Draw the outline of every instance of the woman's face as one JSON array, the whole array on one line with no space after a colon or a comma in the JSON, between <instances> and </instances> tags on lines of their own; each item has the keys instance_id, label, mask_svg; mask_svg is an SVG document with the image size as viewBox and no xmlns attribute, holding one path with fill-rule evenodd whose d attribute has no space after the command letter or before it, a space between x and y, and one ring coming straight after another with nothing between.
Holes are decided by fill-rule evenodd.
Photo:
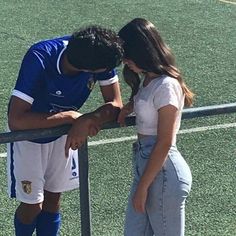
<instances>
[{"instance_id":1,"label":"woman's face","mask_svg":"<svg viewBox=\"0 0 236 236\"><path fill-rule=\"evenodd\" d=\"M122 62L123 60L123 64L127 65L129 68L130 69L136 73L141 73L144 71L136 65L132 60L128 59L123 59Z\"/></svg>"}]
</instances>

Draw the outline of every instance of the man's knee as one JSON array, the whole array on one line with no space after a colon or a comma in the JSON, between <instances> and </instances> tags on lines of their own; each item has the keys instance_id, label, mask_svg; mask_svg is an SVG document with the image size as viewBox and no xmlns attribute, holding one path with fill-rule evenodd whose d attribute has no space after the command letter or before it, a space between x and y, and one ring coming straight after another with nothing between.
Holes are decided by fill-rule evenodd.
<instances>
[{"instance_id":1,"label":"man's knee","mask_svg":"<svg viewBox=\"0 0 236 236\"><path fill-rule=\"evenodd\" d=\"M22 223L27 224L31 224L41 211L42 209L42 203L33 204L21 203L20 204L16 211L16 215L17 217Z\"/></svg>"},{"instance_id":2,"label":"man's knee","mask_svg":"<svg viewBox=\"0 0 236 236\"><path fill-rule=\"evenodd\" d=\"M51 213L55 213L59 211L60 205L60 199L61 193L54 193L46 191L44 193L44 198L43 207L42 205L43 210Z\"/></svg>"}]
</instances>

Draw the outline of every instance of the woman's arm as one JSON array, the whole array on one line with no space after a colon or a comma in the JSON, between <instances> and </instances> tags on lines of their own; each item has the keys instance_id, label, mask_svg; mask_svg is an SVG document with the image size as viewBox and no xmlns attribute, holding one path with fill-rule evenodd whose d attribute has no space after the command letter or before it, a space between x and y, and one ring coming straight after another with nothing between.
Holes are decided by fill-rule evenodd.
<instances>
[{"instance_id":1,"label":"woman's arm","mask_svg":"<svg viewBox=\"0 0 236 236\"><path fill-rule=\"evenodd\" d=\"M134 111L134 103L135 102L131 101L129 102L125 105L122 108L118 116L117 122L122 126L125 126L125 118L129 115Z\"/></svg>"}]
</instances>

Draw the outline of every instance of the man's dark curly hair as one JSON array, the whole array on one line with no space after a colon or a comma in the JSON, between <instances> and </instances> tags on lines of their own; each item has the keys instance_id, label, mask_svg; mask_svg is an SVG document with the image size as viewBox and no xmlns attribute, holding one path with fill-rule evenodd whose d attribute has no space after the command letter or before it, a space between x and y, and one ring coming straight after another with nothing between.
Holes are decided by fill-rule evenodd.
<instances>
[{"instance_id":1,"label":"man's dark curly hair","mask_svg":"<svg viewBox=\"0 0 236 236\"><path fill-rule=\"evenodd\" d=\"M93 25L79 31L74 32L69 40L68 47L67 45L66 53L69 63L73 66L78 69L82 69L95 70L104 68L109 69L115 68L116 66L120 65L123 54L122 41L117 34L113 31L109 29L103 28L99 26Z\"/></svg>"}]
</instances>

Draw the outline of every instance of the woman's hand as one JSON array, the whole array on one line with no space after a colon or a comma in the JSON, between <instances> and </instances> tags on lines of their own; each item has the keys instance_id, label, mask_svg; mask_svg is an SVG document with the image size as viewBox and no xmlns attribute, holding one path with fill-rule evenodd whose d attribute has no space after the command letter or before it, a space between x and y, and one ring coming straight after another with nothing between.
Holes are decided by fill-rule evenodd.
<instances>
[{"instance_id":1,"label":"woman's hand","mask_svg":"<svg viewBox=\"0 0 236 236\"><path fill-rule=\"evenodd\" d=\"M129 102L125 105L124 105L120 112L118 116L117 122L122 126L125 126L125 118L130 114L133 112L133 102Z\"/></svg>"},{"instance_id":2,"label":"woman's hand","mask_svg":"<svg viewBox=\"0 0 236 236\"><path fill-rule=\"evenodd\" d=\"M145 213L145 209L147 198L148 193L148 189L140 186L139 185L134 195L132 200L133 204L133 206L136 212L141 213Z\"/></svg>"}]
</instances>

